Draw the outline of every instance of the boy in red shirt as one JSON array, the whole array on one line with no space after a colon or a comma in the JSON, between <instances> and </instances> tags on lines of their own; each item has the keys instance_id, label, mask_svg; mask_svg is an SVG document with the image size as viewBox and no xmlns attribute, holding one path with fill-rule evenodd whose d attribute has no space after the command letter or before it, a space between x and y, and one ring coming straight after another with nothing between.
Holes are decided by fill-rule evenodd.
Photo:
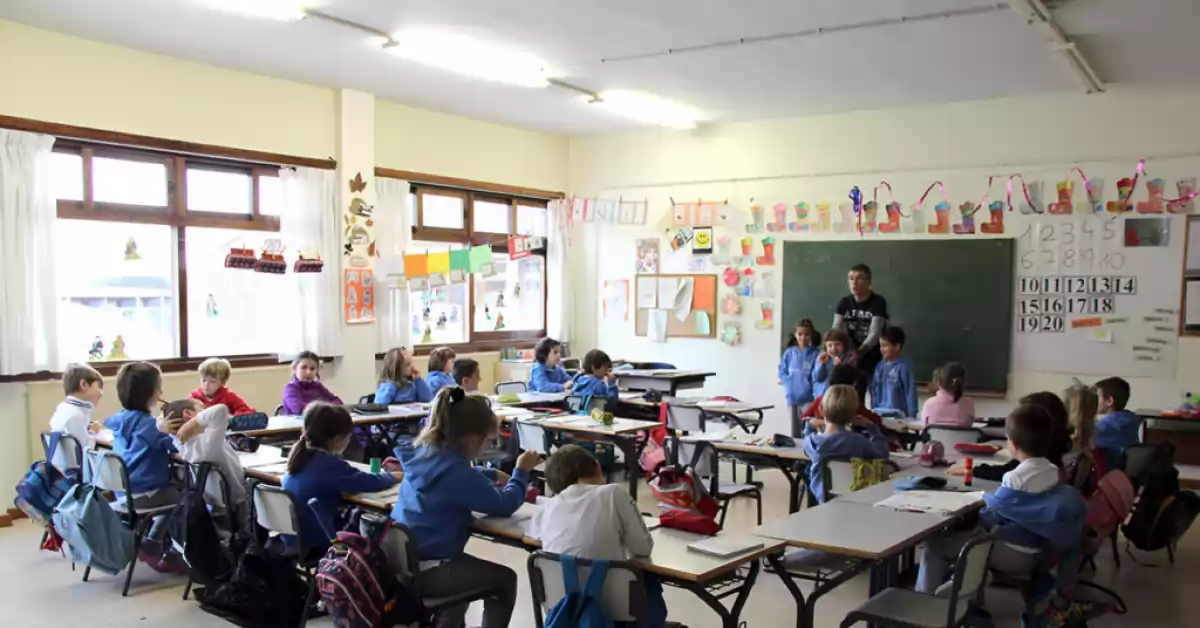
<instances>
[{"instance_id":1,"label":"boy in red shirt","mask_svg":"<svg viewBox=\"0 0 1200 628\"><path fill-rule=\"evenodd\" d=\"M829 385L843 384L853 386L858 376L858 370L848 364L839 364L834 368L829 377ZM809 419L822 419L820 423L814 424L814 428L823 427L822 401L823 395L816 397L800 416L801 423ZM877 426L882 426L882 418L868 408L860 398L857 415L869 420Z\"/></svg>"},{"instance_id":2,"label":"boy in red shirt","mask_svg":"<svg viewBox=\"0 0 1200 628\"><path fill-rule=\"evenodd\" d=\"M201 386L190 394L190 398L201 401L205 408L220 404L224 405L228 408L230 416L249 414L256 412L241 397L227 388L226 384L231 375L231 367L229 362L222 358L210 358L201 363L198 370L201 376Z\"/></svg>"}]
</instances>

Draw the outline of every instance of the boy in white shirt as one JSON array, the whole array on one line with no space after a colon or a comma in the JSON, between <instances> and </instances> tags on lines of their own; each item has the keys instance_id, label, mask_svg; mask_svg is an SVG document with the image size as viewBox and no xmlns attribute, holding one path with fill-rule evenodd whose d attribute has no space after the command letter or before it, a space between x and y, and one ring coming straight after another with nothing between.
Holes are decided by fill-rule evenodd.
<instances>
[{"instance_id":1,"label":"boy in white shirt","mask_svg":"<svg viewBox=\"0 0 1200 628\"><path fill-rule=\"evenodd\" d=\"M244 484L244 470L236 452L226 439L229 416L229 409L222 403L206 408L200 400L189 398L168 403L163 408L164 418L182 418L186 421L175 436L176 446L181 456L189 463L198 464L204 462L212 463L221 470L227 480L232 504L228 505L236 511L241 522L248 515L247 496Z\"/></svg>"},{"instance_id":2,"label":"boy in white shirt","mask_svg":"<svg viewBox=\"0 0 1200 628\"><path fill-rule=\"evenodd\" d=\"M545 551L588 559L626 560L633 557L648 557L652 551L653 541L645 522L632 498L622 485L607 485L601 466L588 451L576 445L567 445L558 449L548 460L545 468L548 487L556 496L546 500L531 521L528 533L530 537L540 539ZM660 628L665 625L667 613L661 583L653 574L644 574L647 591L646 606L643 618L638 623L639 628Z\"/></svg>"},{"instance_id":3,"label":"boy in white shirt","mask_svg":"<svg viewBox=\"0 0 1200 628\"><path fill-rule=\"evenodd\" d=\"M103 379L97 371L87 364L68 364L62 381L66 397L56 408L49 422L50 431L68 435L74 438L84 450L93 448L95 441L93 433L94 427L91 415L95 405L103 397ZM74 459L73 445L65 447L57 447L53 453L51 463L64 473L71 469L78 469L82 462Z\"/></svg>"}]
</instances>

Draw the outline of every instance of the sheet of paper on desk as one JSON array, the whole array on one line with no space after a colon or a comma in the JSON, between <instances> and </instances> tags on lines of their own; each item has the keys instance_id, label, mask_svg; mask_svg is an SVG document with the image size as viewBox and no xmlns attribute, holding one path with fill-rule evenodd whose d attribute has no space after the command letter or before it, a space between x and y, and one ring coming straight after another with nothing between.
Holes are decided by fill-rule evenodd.
<instances>
[{"instance_id":1,"label":"sheet of paper on desk","mask_svg":"<svg viewBox=\"0 0 1200 628\"><path fill-rule=\"evenodd\" d=\"M685 442L710 441L708 442L719 441L723 441L729 439L730 435L730 431L726 430L727 431L709 432L705 432L689 434L681 439Z\"/></svg>"},{"instance_id":2,"label":"sheet of paper on desk","mask_svg":"<svg viewBox=\"0 0 1200 628\"><path fill-rule=\"evenodd\" d=\"M648 530L653 530L661 526L661 521L659 517L647 516L643 516L644 523L645 523Z\"/></svg>"},{"instance_id":3,"label":"sheet of paper on desk","mask_svg":"<svg viewBox=\"0 0 1200 628\"><path fill-rule=\"evenodd\" d=\"M939 514L947 514L961 510L983 499L983 491L965 493L950 491L933 491L915 490L898 492L891 496L874 504L877 507L886 507L901 511L910 511Z\"/></svg>"},{"instance_id":4,"label":"sheet of paper on desk","mask_svg":"<svg viewBox=\"0 0 1200 628\"><path fill-rule=\"evenodd\" d=\"M689 550L695 551L719 557L727 557L763 547L763 542L744 537L720 536L716 536L692 543L687 546Z\"/></svg>"}]
</instances>

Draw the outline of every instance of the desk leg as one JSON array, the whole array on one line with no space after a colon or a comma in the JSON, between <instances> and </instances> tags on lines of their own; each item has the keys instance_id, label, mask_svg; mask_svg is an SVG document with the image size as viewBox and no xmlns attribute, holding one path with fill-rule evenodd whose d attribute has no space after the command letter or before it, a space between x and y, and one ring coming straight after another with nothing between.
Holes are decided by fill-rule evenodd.
<instances>
[{"instance_id":1,"label":"desk leg","mask_svg":"<svg viewBox=\"0 0 1200 628\"><path fill-rule=\"evenodd\" d=\"M782 554L773 554L766 557L769 563L784 585L792 596L797 605L796 624L797 628L811 628L811 623L805 624L808 614L808 605L801 590L796 584L784 566L782 560Z\"/></svg>"},{"instance_id":2,"label":"desk leg","mask_svg":"<svg viewBox=\"0 0 1200 628\"><path fill-rule=\"evenodd\" d=\"M797 604L797 628L813 628L815 620L815 607L817 600L836 588L859 575L869 563L862 561L840 572L827 579L814 583L813 591L807 601L789 573L784 566L781 554L766 557L769 563L792 595Z\"/></svg>"},{"instance_id":3,"label":"desk leg","mask_svg":"<svg viewBox=\"0 0 1200 628\"><path fill-rule=\"evenodd\" d=\"M789 514L798 512L800 508L800 491L801 487L804 483L803 477L792 469L792 465L791 461L780 459L776 459L778 468L782 471L788 481L790 486L789 495Z\"/></svg>"},{"instance_id":4,"label":"desk leg","mask_svg":"<svg viewBox=\"0 0 1200 628\"><path fill-rule=\"evenodd\" d=\"M740 620L740 615L756 580L760 567L760 561L756 560L750 562L749 570L744 581L739 589L733 605L731 609L726 609L719 599L711 593L700 583L689 581L672 581L675 585L690 591L720 616L722 628L738 628Z\"/></svg>"},{"instance_id":5,"label":"desk leg","mask_svg":"<svg viewBox=\"0 0 1200 628\"><path fill-rule=\"evenodd\" d=\"M640 456L649 438L648 432L643 439L617 437L613 439L613 444L621 450L625 461L629 485L629 491L635 502L637 501L637 489L640 472Z\"/></svg>"}]
</instances>

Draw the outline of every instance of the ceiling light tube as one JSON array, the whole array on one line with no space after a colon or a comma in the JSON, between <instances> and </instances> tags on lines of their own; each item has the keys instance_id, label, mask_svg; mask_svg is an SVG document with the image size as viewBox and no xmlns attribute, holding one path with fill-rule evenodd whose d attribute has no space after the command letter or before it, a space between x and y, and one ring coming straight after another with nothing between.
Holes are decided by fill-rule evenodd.
<instances>
[{"instance_id":1,"label":"ceiling light tube","mask_svg":"<svg viewBox=\"0 0 1200 628\"><path fill-rule=\"evenodd\" d=\"M202 5L215 10L238 14L250 17L273 19L281 21L294 22L306 18L305 7L314 3L301 0L198 0Z\"/></svg>"},{"instance_id":2,"label":"ceiling light tube","mask_svg":"<svg viewBox=\"0 0 1200 628\"><path fill-rule=\"evenodd\" d=\"M525 53L497 46L462 35L423 29L413 29L395 33L384 49L391 54L413 62L481 79L537 89L549 85L544 62L536 57Z\"/></svg>"},{"instance_id":3,"label":"ceiling light tube","mask_svg":"<svg viewBox=\"0 0 1200 628\"><path fill-rule=\"evenodd\" d=\"M690 108L647 93L622 90L602 91L598 98L586 100L590 103L596 105L615 115L643 122L681 130L687 130L695 128L702 117L698 112Z\"/></svg>"}]
</instances>

